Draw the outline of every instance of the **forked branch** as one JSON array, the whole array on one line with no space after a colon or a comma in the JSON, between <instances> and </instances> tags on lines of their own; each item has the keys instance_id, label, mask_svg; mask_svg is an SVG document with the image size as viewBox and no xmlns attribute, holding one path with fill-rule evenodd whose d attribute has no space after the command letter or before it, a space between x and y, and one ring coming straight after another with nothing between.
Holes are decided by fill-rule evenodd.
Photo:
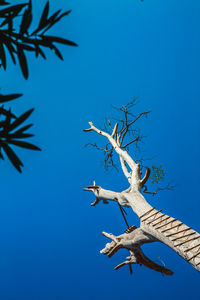
<instances>
[{"instance_id":1,"label":"forked branch","mask_svg":"<svg viewBox=\"0 0 200 300\"><path fill-rule=\"evenodd\" d=\"M109 255L108 256L108 257L112 257L119 249L125 248L129 250L131 255L127 258L127 260L121 263L114 268L118 269L122 267L122 266L134 264L144 265L149 268L167 275L171 275L174 273L173 272L164 266L162 266L154 262L147 257L145 255L141 249L140 246L145 243L150 243L156 241L152 236L149 236L143 232L140 228L138 228L130 233L126 233L122 235L118 236L114 236L113 234L110 234L103 232L103 235L113 240L112 241L111 243L107 243L105 248L99 252Z\"/></svg>"},{"instance_id":2,"label":"forked branch","mask_svg":"<svg viewBox=\"0 0 200 300\"><path fill-rule=\"evenodd\" d=\"M107 204L109 200L110 201L118 202L121 206L130 207L130 205L128 201L124 198L122 193L120 193L104 189L100 186L97 186L95 180L93 184L94 185L91 185L86 188L84 188L84 191L89 191L93 192L96 198L96 199L92 204L91 202L91 206L95 206L97 204L101 201L103 201L104 204Z\"/></svg>"},{"instance_id":3,"label":"forked branch","mask_svg":"<svg viewBox=\"0 0 200 300\"><path fill-rule=\"evenodd\" d=\"M89 121L90 128L83 130L86 132L90 131L94 131L108 139L108 142L105 147L98 147L96 143L94 144L86 144L93 146L99 150L103 151L105 156L104 161L105 168L109 167L116 166L113 159L114 152L118 153L120 160L122 169L130 184L134 185L137 181L137 185L139 185L138 180L140 176L139 171L138 165L130 156L127 151L129 147L134 144L136 145L143 140L143 136L140 135L139 131L136 127L132 128L132 125L143 116L148 115L151 111L146 111L139 114L135 116L129 111L136 103L135 99L128 104L116 109L123 114L123 118L117 121L114 126L111 123L110 119L107 119L105 125L105 130L101 130L95 127L93 123ZM133 137L130 141L125 141L125 136L130 133L134 133ZM128 165L131 170L129 173L126 164ZM111 131L111 133L108 132Z\"/></svg>"},{"instance_id":4,"label":"forked branch","mask_svg":"<svg viewBox=\"0 0 200 300\"><path fill-rule=\"evenodd\" d=\"M131 255L126 258L127 260L121 263L115 267L115 271L116 270L126 265L137 264L141 265L140 266L144 265L149 268L156 271L166 275L173 275L173 272L169 269L164 266L162 266L149 259L143 252L140 247L137 247L134 251L130 251L130 253Z\"/></svg>"},{"instance_id":5,"label":"forked branch","mask_svg":"<svg viewBox=\"0 0 200 300\"><path fill-rule=\"evenodd\" d=\"M138 166L130 156L127 151L121 149L117 141L117 138L114 138L113 134L110 135L109 133L103 131L96 128L92 122L89 122L89 123L91 127L88 129L83 130L86 132L89 131L94 131L103 136L107 138L116 152L123 161L127 161L126 162L132 171L132 184L136 184L138 181L138 175L139 173ZM117 125L116 125L113 131L115 133L114 131L116 131Z\"/></svg>"}]
</instances>

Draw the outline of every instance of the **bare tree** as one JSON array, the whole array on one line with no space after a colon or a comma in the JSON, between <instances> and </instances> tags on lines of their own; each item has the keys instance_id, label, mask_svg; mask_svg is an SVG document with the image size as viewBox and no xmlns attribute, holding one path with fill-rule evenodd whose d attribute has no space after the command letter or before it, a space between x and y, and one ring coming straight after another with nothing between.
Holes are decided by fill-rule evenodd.
<instances>
[{"instance_id":1,"label":"bare tree","mask_svg":"<svg viewBox=\"0 0 200 300\"><path fill-rule=\"evenodd\" d=\"M91 205L95 205L102 200L105 204L110 200L118 203L128 228L126 232L118 236L103 231L103 235L112 240L111 242L106 244L105 248L100 253L107 254L109 258L120 249L125 248L129 250L130 254L124 262L115 267L116 270L125 265L129 266L132 273L131 264L137 264L144 265L154 270L171 276L173 272L165 267L157 264L145 256L141 248L142 244L156 242L162 242L171 248L185 260L191 264L196 270L200 271L200 234L180 221L163 213L150 205L144 197L143 193L148 191L146 185L150 177L150 168L146 168L146 173L142 178L142 160L133 159L129 154L129 146L134 144L137 149L137 143L143 139L135 125L136 121L142 117L148 115L150 111L143 112L137 115L133 115L130 110L135 104L135 100L125 106L121 106L118 110L123 113L123 118L118 120L113 127L109 119L108 119L104 130L99 129L91 122L89 122L90 128L83 131L87 132L92 131L104 137L107 141L105 148L100 148L95 144L91 144L98 149L104 151L105 157L105 165L114 166L113 156L115 152L118 155L122 170L129 183L129 188L121 192L117 192L104 189L100 186L97 186L95 182L83 190L94 192L96 199ZM132 208L133 212L140 218L140 227L133 226L129 227L125 217L123 206ZM154 168L155 175L152 181L158 181L163 175L162 169ZM158 190L164 188L159 188L152 193L155 194ZM165 188L170 189L173 187L169 185Z\"/></svg>"}]
</instances>

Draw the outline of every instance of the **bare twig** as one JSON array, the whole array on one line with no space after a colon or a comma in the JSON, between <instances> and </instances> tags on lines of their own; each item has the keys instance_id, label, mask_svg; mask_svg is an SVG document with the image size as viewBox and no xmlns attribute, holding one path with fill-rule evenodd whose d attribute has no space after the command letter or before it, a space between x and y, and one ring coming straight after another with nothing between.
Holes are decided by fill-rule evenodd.
<instances>
[{"instance_id":1,"label":"bare twig","mask_svg":"<svg viewBox=\"0 0 200 300\"><path fill-rule=\"evenodd\" d=\"M177 186L178 185L174 184L173 185L169 183L167 185L162 187L158 187L155 191L152 192L148 191L148 189L146 185L143 185L144 189L143 192L149 194L156 195L159 191L166 190L170 190L170 191L174 190Z\"/></svg>"},{"instance_id":2,"label":"bare twig","mask_svg":"<svg viewBox=\"0 0 200 300\"><path fill-rule=\"evenodd\" d=\"M131 127L135 122L143 116L148 114L151 111L147 111L140 113L137 117L130 111L136 104L136 100L135 97L132 101L127 104L120 107L111 106L122 114L122 117L114 124L116 125L111 124L111 120L107 117L104 124L104 129L117 143L120 148L127 151L131 145L132 147L133 143L137 149L140 151L138 147L138 143L142 142L144 136L140 135L140 133L137 127ZM88 143L86 146L90 145L96 148L96 149L104 152L104 166L106 170L111 167L116 167L114 160L114 151L113 147L109 143L104 147L99 147L95 142L94 144ZM123 145L126 135L130 135L131 133L132 138ZM93 129L91 128L83 130L86 131L90 131ZM111 133L108 132L111 130Z\"/></svg>"}]
</instances>

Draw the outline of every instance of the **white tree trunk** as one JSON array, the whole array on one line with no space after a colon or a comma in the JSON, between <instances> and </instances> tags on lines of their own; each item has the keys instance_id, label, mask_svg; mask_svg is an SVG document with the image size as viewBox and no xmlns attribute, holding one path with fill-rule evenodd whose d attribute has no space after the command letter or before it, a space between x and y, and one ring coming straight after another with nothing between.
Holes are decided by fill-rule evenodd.
<instances>
[{"instance_id":1,"label":"white tree trunk","mask_svg":"<svg viewBox=\"0 0 200 300\"><path fill-rule=\"evenodd\" d=\"M196 269L200 272L200 234L180 221L167 215L160 212L155 209L153 209L150 213L146 214L141 220L141 228L146 232L157 238L158 240L167 245L188 262Z\"/></svg>"},{"instance_id":2,"label":"white tree trunk","mask_svg":"<svg viewBox=\"0 0 200 300\"><path fill-rule=\"evenodd\" d=\"M86 190L91 191L95 194L96 199L91 205L95 205L101 200L105 203L110 200L118 202L122 206L131 207L134 212L140 219L141 223L139 228L132 232L128 232L117 237L112 234L102 233L107 237L113 240L112 242L107 244L105 248L100 252L111 256L121 248L127 248L131 254L127 261L124 262L116 267L117 269L126 264L136 263L143 264L155 270L169 275L174 274L169 270L160 266L149 260L142 252L140 246L145 243L149 242L159 241L167 245L188 262L197 270L200 271L200 235L194 230L178 220L164 214L150 205L142 195L141 190L148 178L149 174L148 169L143 179L139 178L141 177L140 166L134 162L127 152L121 149L116 136L115 139L117 124L115 127L111 135L96 128L90 121L89 123L91 127L84 131L94 131L107 138L119 156L122 169L130 185L128 189L119 193L103 189L94 182L94 186L88 186ZM132 171L128 172L125 161Z\"/></svg>"}]
</instances>

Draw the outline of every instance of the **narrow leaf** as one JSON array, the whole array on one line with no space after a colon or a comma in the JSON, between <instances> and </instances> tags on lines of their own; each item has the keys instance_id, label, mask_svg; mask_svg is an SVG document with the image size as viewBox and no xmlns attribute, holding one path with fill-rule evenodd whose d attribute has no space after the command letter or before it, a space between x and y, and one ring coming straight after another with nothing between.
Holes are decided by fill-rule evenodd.
<instances>
[{"instance_id":1,"label":"narrow leaf","mask_svg":"<svg viewBox=\"0 0 200 300\"><path fill-rule=\"evenodd\" d=\"M40 54L43 58L44 59L46 60L46 56L42 49L38 46L37 45L35 49L36 57L40 56L38 55Z\"/></svg>"},{"instance_id":2,"label":"narrow leaf","mask_svg":"<svg viewBox=\"0 0 200 300\"><path fill-rule=\"evenodd\" d=\"M48 0L44 8L39 24L38 29L42 29L45 25L46 27L47 21L49 10L49 2Z\"/></svg>"},{"instance_id":3,"label":"narrow leaf","mask_svg":"<svg viewBox=\"0 0 200 300\"><path fill-rule=\"evenodd\" d=\"M54 24L54 22L56 18L59 14L61 11L61 9L60 9L57 11L52 15L51 14L51 18L50 16L47 21L49 25L50 24Z\"/></svg>"},{"instance_id":4,"label":"narrow leaf","mask_svg":"<svg viewBox=\"0 0 200 300\"><path fill-rule=\"evenodd\" d=\"M2 147L3 149L10 161L17 170L21 173L22 171L21 172L21 167L19 166L23 166L23 164L15 153L6 143L2 143Z\"/></svg>"},{"instance_id":5,"label":"narrow leaf","mask_svg":"<svg viewBox=\"0 0 200 300\"><path fill-rule=\"evenodd\" d=\"M62 38L54 36L43 36L43 41L47 41L48 43L48 41L52 43L53 42L55 42L67 45L74 46L78 46L77 44L69 40Z\"/></svg>"},{"instance_id":6,"label":"narrow leaf","mask_svg":"<svg viewBox=\"0 0 200 300\"><path fill-rule=\"evenodd\" d=\"M2 65L5 71L6 67L6 60L5 51L2 43L0 43L0 60L1 58Z\"/></svg>"},{"instance_id":7,"label":"narrow leaf","mask_svg":"<svg viewBox=\"0 0 200 300\"><path fill-rule=\"evenodd\" d=\"M11 101L22 96L24 94L12 94L4 95L0 94L0 103Z\"/></svg>"},{"instance_id":8,"label":"narrow leaf","mask_svg":"<svg viewBox=\"0 0 200 300\"><path fill-rule=\"evenodd\" d=\"M58 48L54 45L52 45L52 47L54 50L56 55L62 60L63 60L63 57L61 53Z\"/></svg>"},{"instance_id":9,"label":"narrow leaf","mask_svg":"<svg viewBox=\"0 0 200 300\"><path fill-rule=\"evenodd\" d=\"M30 134L26 133L14 132L16 133L9 134L8 139L18 139L25 138L34 137L34 134Z\"/></svg>"},{"instance_id":10,"label":"narrow leaf","mask_svg":"<svg viewBox=\"0 0 200 300\"><path fill-rule=\"evenodd\" d=\"M19 46L24 50L31 51L35 51L35 48L24 43L18 43Z\"/></svg>"},{"instance_id":11,"label":"narrow leaf","mask_svg":"<svg viewBox=\"0 0 200 300\"><path fill-rule=\"evenodd\" d=\"M29 125L24 126L20 128L20 129L15 132L16 133L22 133L27 130L31 127L33 126L33 124L29 124Z\"/></svg>"},{"instance_id":12,"label":"narrow leaf","mask_svg":"<svg viewBox=\"0 0 200 300\"><path fill-rule=\"evenodd\" d=\"M16 52L11 42L8 40L9 41L4 41L4 44L7 48L10 54L12 60L14 64L16 64L16 60L14 55Z\"/></svg>"},{"instance_id":13,"label":"narrow leaf","mask_svg":"<svg viewBox=\"0 0 200 300\"><path fill-rule=\"evenodd\" d=\"M11 4L8 2L6 2L3 0L0 1L0 6L7 5Z\"/></svg>"},{"instance_id":14,"label":"narrow leaf","mask_svg":"<svg viewBox=\"0 0 200 300\"><path fill-rule=\"evenodd\" d=\"M12 144L16 146L17 146L28 149L32 150L36 150L40 151L42 150L38 147L30 143L22 141L12 140L8 140L7 143Z\"/></svg>"},{"instance_id":15,"label":"narrow leaf","mask_svg":"<svg viewBox=\"0 0 200 300\"><path fill-rule=\"evenodd\" d=\"M25 10L23 16L20 26L20 33L22 34L26 33L27 35L28 31L28 27L29 28L32 21L32 14L31 9L31 5L30 3L28 9Z\"/></svg>"},{"instance_id":16,"label":"narrow leaf","mask_svg":"<svg viewBox=\"0 0 200 300\"><path fill-rule=\"evenodd\" d=\"M10 126L10 131L11 131L20 125L30 116L34 109L31 109L29 110L16 119Z\"/></svg>"},{"instance_id":17,"label":"narrow leaf","mask_svg":"<svg viewBox=\"0 0 200 300\"><path fill-rule=\"evenodd\" d=\"M70 11L72 10L69 10L67 11L56 18L54 17L54 20L53 17L54 15L50 16L52 17L48 19L48 22L49 26L48 24L47 28L44 29L44 31L42 31L41 35L45 35L43 34L47 31L54 25L62 19L62 18L72 12Z\"/></svg>"},{"instance_id":18,"label":"narrow leaf","mask_svg":"<svg viewBox=\"0 0 200 300\"><path fill-rule=\"evenodd\" d=\"M6 14L11 13L16 15L17 14L26 6L27 6L27 3L23 3L25 4L20 4L11 6L0 11L0 17L5 17Z\"/></svg>"},{"instance_id":19,"label":"narrow leaf","mask_svg":"<svg viewBox=\"0 0 200 300\"><path fill-rule=\"evenodd\" d=\"M61 10L59 10L55 13L47 20L49 25L43 30L45 31L42 31L41 35L45 35L43 34L47 31L53 26L62 18L66 15L67 15L72 11L70 10L64 13L59 16L57 15L59 14Z\"/></svg>"},{"instance_id":20,"label":"narrow leaf","mask_svg":"<svg viewBox=\"0 0 200 300\"><path fill-rule=\"evenodd\" d=\"M8 110L4 109L3 104L0 108L0 114L4 115L5 116L9 116L13 118L15 118L17 117Z\"/></svg>"},{"instance_id":21,"label":"narrow leaf","mask_svg":"<svg viewBox=\"0 0 200 300\"><path fill-rule=\"evenodd\" d=\"M72 10L69 10L63 13L56 19L56 23L62 19L62 18L72 12L70 11Z\"/></svg>"},{"instance_id":22,"label":"narrow leaf","mask_svg":"<svg viewBox=\"0 0 200 300\"><path fill-rule=\"evenodd\" d=\"M17 51L19 63L24 77L26 80L28 77L28 70L27 61L23 50L21 45L18 44L17 47Z\"/></svg>"}]
</instances>

